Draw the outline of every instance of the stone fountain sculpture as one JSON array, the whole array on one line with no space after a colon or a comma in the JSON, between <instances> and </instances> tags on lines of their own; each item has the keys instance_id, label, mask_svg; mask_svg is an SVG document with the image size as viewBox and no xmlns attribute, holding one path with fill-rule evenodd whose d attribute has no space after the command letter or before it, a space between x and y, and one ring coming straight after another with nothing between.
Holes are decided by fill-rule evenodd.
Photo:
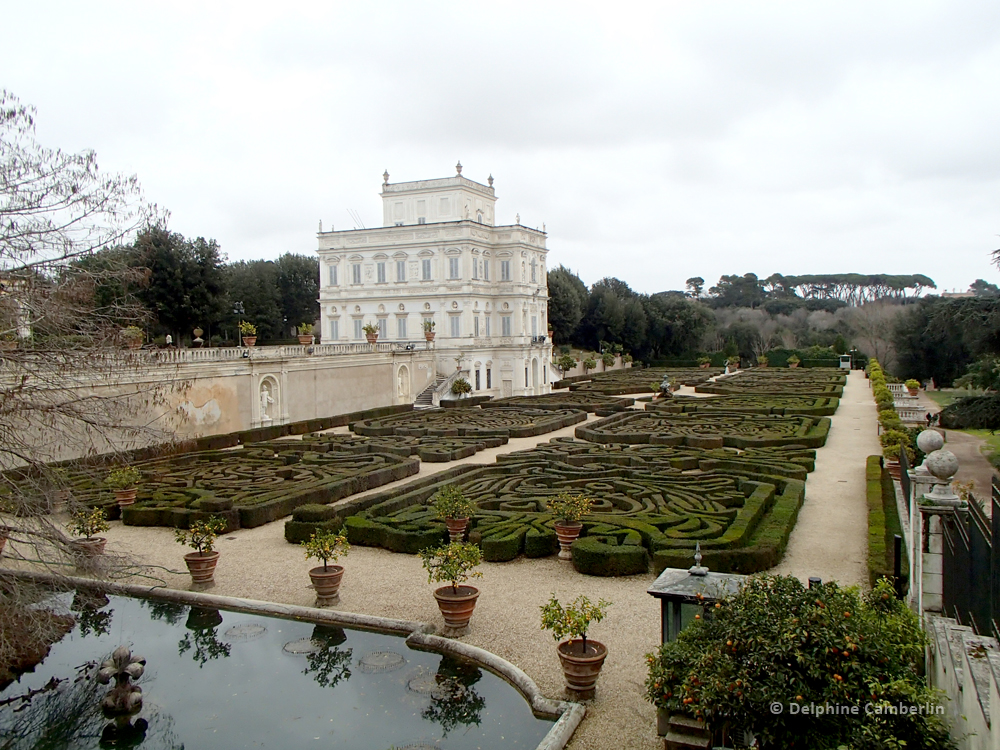
<instances>
[{"instance_id":1,"label":"stone fountain sculpture","mask_svg":"<svg viewBox=\"0 0 1000 750\"><path fill-rule=\"evenodd\" d=\"M97 680L102 684L108 684L114 679L116 685L103 697L101 705L106 714L112 716L130 715L140 710L142 706L142 689L131 682L143 674L146 661L143 657L133 656L127 647L121 646L115 650L110 658L102 663L97 674Z\"/></svg>"}]
</instances>

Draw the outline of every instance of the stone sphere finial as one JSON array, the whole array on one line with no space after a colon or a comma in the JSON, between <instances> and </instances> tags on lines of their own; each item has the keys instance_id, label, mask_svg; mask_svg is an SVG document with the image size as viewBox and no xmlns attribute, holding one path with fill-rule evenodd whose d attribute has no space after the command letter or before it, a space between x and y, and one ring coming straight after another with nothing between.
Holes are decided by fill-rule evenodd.
<instances>
[{"instance_id":1,"label":"stone sphere finial","mask_svg":"<svg viewBox=\"0 0 1000 750\"><path fill-rule=\"evenodd\" d=\"M918 447L925 455L941 449L944 445L944 439L940 432L933 430L925 430L920 432L916 439L916 443Z\"/></svg>"},{"instance_id":2,"label":"stone sphere finial","mask_svg":"<svg viewBox=\"0 0 1000 750\"><path fill-rule=\"evenodd\" d=\"M924 463L929 472L938 479L946 481L952 478L959 469L959 463L957 458L951 451L940 449L929 454Z\"/></svg>"},{"instance_id":3,"label":"stone sphere finial","mask_svg":"<svg viewBox=\"0 0 1000 750\"><path fill-rule=\"evenodd\" d=\"M459 160L456 165L456 171L458 175L461 175L462 171L462 166L460 160Z\"/></svg>"}]
</instances>

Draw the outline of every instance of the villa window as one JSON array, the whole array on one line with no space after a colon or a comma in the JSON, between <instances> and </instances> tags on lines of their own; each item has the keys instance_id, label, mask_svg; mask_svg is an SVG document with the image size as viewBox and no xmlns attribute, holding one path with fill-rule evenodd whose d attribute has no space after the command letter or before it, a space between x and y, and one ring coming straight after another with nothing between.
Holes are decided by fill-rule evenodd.
<instances>
[{"instance_id":1,"label":"villa window","mask_svg":"<svg viewBox=\"0 0 1000 750\"><path fill-rule=\"evenodd\" d=\"M480 335L480 321L478 315L473 318L474 322L474 335L477 339Z\"/></svg>"},{"instance_id":2,"label":"villa window","mask_svg":"<svg viewBox=\"0 0 1000 750\"><path fill-rule=\"evenodd\" d=\"M401 282L405 281L406 276L405 273L405 261L401 260L396 262L396 271L397 281Z\"/></svg>"},{"instance_id":3,"label":"villa window","mask_svg":"<svg viewBox=\"0 0 1000 750\"><path fill-rule=\"evenodd\" d=\"M460 274L459 265L460 259L456 257L451 257L453 258L449 258L449 279L460 279Z\"/></svg>"},{"instance_id":4,"label":"villa window","mask_svg":"<svg viewBox=\"0 0 1000 750\"><path fill-rule=\"evenodd\" d=\"M450 318L450 333L451 337L456 338L460 337L461 333L460 328L461 315L451 315Z\"/></svg>"},{"instance_id":5,"label":"villa window","mask_svg":"<svg viewBox=\"0 0 1000 750\"><path fill-rule=\"evenodd\" d=\"M387 330L387 322L386 318L382 317L377 320L378 329L380 338L386 339L388 337Z\"/></svg>"},{"instance_id":6,"label":"villa window","mask_svg":"<svg viewBox=\"0 0 1000 750\"><path fill-rule=\"evenodd\" d=\"M338 267L335 265L329 265L329 285L334 286L338 286Z\"/></svg>"},{"instance_id":7,"label":"villa window","mask_svg":"<svg viewBox=\"0 0 1000 750\"><path fill-rule=\"evenodd\" d=\"M480 370L477 369L475 372L475 390L477 391L481 390Z\"/></svg>"},{"instance_id":8,"label":"villa window","mask_svg":"<svg viewBox=\"0 0 1000 750\"><path fill-rule=\"evenodd\" d=\"M426 281L427 280L431 280L431 259L424 259L421 264L422 270L422 279Z\"/></svg>"},{"instance_id":9,"label":"villa window","mask_svg":"<svg viewBox=\"0 0 1000 750\"><path fill-rule=\"evenodd\" d=\"M386 283L386 266L385 262L379 262L376 264L377 276L377 283Z\"/></svg>"},{"instance_id":10,"label":"villa window","mask_svg":"<svg viewBox=\"0 0 1000 750\"><path fill-rule=\"evenodd\" d=\"M397 318L397 339L402 340L407 340L407 321L405 317Z\"/></svg>"},{"instance_id":11,"label":"villa window","mask_svg":"<svg viewBox=\"0 0 1000 750\"><path fill-rule=\"evenodd\" d=\"M331 342L336 342L339 338L339 320L331 320L330 330L331 338Z\"/></svg>"},{"instance_id":12,"label":"villa window","mask_svg":"<svg viewBox=\"0 0 1000 750\"><path fill-rule=\"evenodd\" d=\"M484 319L484 333L485 337L489 338L491 334L491 317L487 314Z\"/></svg>"},{"instance_id":13,"label":"villa window","mask_svg":"<svg viewBox=\"0 0 1000 750\"><path fill-rule=\"evenodd\" d=\"M500 281L511 281L510 268L510 260L502 260L500 263L501 268L501 272Z\"/></svg>"},{"instance_id":14,"label":"villa window","mask_svg":"<svg viewBox=\"0 0 1000 750\"><path fill-rule=\"evenodd\" d=\"M536 262L533 258L530 265L530 269L531 281L533 283L537 283L537 266Z\"/></svg>"},{"instance_id":15,"label":"villa window","mask_svg":"<svg viewBox=\"0 0 1000 750\"><path fill-rule=\"evenodd\" d=\"M491 384L491 369L487 367L486 372L486 388L489 389L492 387Z\"/></svg>"},{"instance_id":16,"label":"villa window","mask_svg":"<svg viewBox=\"0 0 1000 750\"><path fill-rule=\"evenodd\" d=\"M352 266L352 283L357 285L362 283L362 268L360 263L353 263Z\"/></svg>"},{"instance_id":17,"label":"villa window","mask_svg":"<svg viewBox=\"0 0 1000 750\"><path fill-rule=\"evenodd\" d=\"M479 262L477 258L473 258L472 263L472 280L478 280L479 276L478 270L479 268Z\"/></svg>"},{"instance_id":18,"label":"villa window","mask_svg":"<svg viewBox=\"0 0 1000 750\"><path fill-rule=\"evenodd\" d=\"M354 337L356 340L360 340L364 338L363 327L363 321L360 319L354 319Z\"/></svg>"},{"instance_id":19,"label":"villa window","mask_svg":"<svg viewBox=\"0 0 1000 750\"><path fill-rule=\"evenodd\" d=\"M537 326L537 316L531 316L531 326L532 336L534 337L538 335Z\"/></svg>"},{"instance_id":20,"label":"villa window","mask_svg":"<svg viewBox=\"0 0 1000 750\"><path fill-rule=\"evenodd\" d=\"M502 315L501 318L501 336L506 337L511 337L511 326L512 316L508 315Z\"/></svg>"},{"instance_id":21,"label":"villa window","mask_svg":"<svg viewBox=\"0 0 1000 750\"><path fill-rule=\"evenodd\" d=\"M490 280L490 263L488 259L483 259L483 278L486 282Z\"/></svg>"}]
</instances>

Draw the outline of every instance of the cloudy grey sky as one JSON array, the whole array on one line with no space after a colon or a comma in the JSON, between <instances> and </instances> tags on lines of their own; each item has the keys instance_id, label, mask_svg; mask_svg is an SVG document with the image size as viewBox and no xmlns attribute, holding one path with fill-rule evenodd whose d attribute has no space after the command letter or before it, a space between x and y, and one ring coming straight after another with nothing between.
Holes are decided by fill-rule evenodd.
<instances>
[{"instance_id":1,"label":"cloudy grey sky","mask_svg":"<svg viewBox=\"0 0 1000 750\"><path fill-rule=\"evenodd\" d=\"M212 2L20 2L4 0L0 30L0 85L38 108L39 138L46 144L72 150L95 148L103 169L137 173L149 198L170 210L172 230L217 239L231 260L314 252L316 225L354 228L346 209L355 209L368 227L381 224L380 175L387 168L393 182L449 176L460 158L470 179L496 178L499 223L547 224L550 265L567 264L588 283L613 274L643 293L678 288L696 274L712 284L724 273L925 273L945 289L964 288L976 278L1000 281L988 255L1000 244L1000 5L996 0L929 2L579 2Z\"/></svg>"}]
</instances>

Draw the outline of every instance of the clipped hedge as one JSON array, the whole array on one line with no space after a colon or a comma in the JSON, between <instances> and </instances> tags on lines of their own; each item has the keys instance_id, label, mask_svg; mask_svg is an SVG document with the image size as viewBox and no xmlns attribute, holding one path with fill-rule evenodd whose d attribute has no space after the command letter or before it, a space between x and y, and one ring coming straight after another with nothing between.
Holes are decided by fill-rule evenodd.
<instances>
[{"instance_id":1,"label":"clipped hedge","mask_svg":"<svg viewBox=\"0 0 1000 750\"><path fill-rule=\"evenodd\" d=\"M874 455L868 457L866 464L866 497L868 508L868 562L869 580L872 587L882 577L894 578L894 536L902 533L893 480L887 469L883 467L882 456ZM909 564L904 550L901 567L904 589L908 582Z\"/></svg>"},{"instance_id":2,"label":"clipped hedge","mask_svg":"<svg viewBox=\"0 0 1000 750\"><path fill-rule=\"evenodd\" d=\"M941 411L939 419L942 427L954 429L988 429L993 430L1000 429L1000 394L985 394L987 395L960 398L947 406Z\"/></svg>"},{"instance_id":3,"label":"clipped hedge","mask_svg":"<svg viewBox=\"0 0 1000 750\"><path fill-rule=\"evenodd\" d=\"M576 539L571 548L573 565L580 573L598 576L620 576L644 573L648 570L648 553L642 545L640 536L635 531L621 539L615 535L604 535L586 536Z\"/></svg>"}]
</instances>

